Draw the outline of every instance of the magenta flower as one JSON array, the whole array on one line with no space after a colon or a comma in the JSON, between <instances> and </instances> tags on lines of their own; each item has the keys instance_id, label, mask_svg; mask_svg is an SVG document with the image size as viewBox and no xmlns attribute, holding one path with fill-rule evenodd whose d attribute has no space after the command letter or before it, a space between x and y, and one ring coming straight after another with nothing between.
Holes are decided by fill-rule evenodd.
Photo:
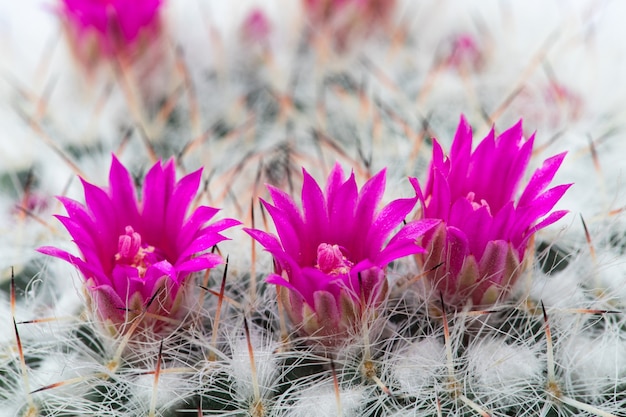
<instances>
[{"instance_id":1,"label":"magenta flower","mask_svg":"<svg viewBox=\"0 0 626 417\"><path fill-rule=\"evenodd\" d=\"M365 37L378 28L383 28L388 25L396 6L396 0L302 0L308 20L315 29L321 31L326 31L333 40L339 50L345 49L351 39Z\"/></svg>"},{"instance_id":2,"label":"magenta flower","mask_svg":"<svg viewBox=\"0 0 626 417\"><path fill-rule=\"evenodd\" d=\"M66 228L81 252L80 257L54 247L42 247L37 251L65 260L79 269L86 281L87 292L100 319L123 332L124 325L145 311L152 314L145 316L146 325L154 325L155 332L164 322L158 318L173 318L180 307L184 284L191 273L214 267L224 261L219 255L206 252L225 238L219 232L240 223L232 219L225 219L206 225L219 209L200 205L188 218L186 215L200 184L201 170L195 171L176 182L174 163L172 159L162 166L160 162L154 165L146 175L142 191L142 200L138 201L132 179L125 167L113 156L109 177L109 189L100 188L81 179L85 195L86 205L65 197L58 197L67 212L67 216L56 216ZM147 320L149 316L157 320Z\"/></svg>"},{"instance_id":3,"label":"magenta flower","mask_svg":"<svg viewBox=\"0 0 626 417\"><path fill-rule=\"evenodd\" d=\"M483 52L475 37L467 33L463 33L455 36L450 40L450 45L448 46L448 50L442 60L442 64L447 67L455 69L460 71L477 70L482 66L484 59Z\"/></svg>"},{"instance_id":4,"label":"magenta flower","mask_svg":"<svg viewBox=\"0 0 626 417\"><path fill-rule=\"evenodd\" d=\"M564 152L546 160L534 174L519 196L519 187L531 157L534 135L524 142L521 121L496 138L493 129L472 153L472 131L465 118L461 117L449 157L445 157L442 148L436 140L433 145L433 157L426 186L423 194L416 179L411 180L421 202L423 218L441 219L444 223L424 236L421 243L429 253L417 255L427 274L428 280L437 292L441 292L447 305L462 306L469 302L474 306L488 306L505 297L523 269L521 265L533 234L563 217L568 211L550 212L571 184L560 185L546 190L564 159Z\"/></svg>"},{"instance_id":5,"label":"magenta flower","mask_svg":"<svg viewBox=\"0 0 626 417\"><path fill-rule=\"evenodd\" d=\"M385 169L372 177L359 192L353 173L346 181L338 163L331 172L324 192L309 174L303 169L302 212L286 193L268 185L273 204L261 201L274 221L278 236L254 229L243 229L275 257L275 273L268 277L267 282L286 288L280 294L292 322L301 328L303 334L323 337L322 342L328 345L336 344L360 322L367 308L378 306L387 296L387 284L385 269L388 263L396 259L424 251L415 243L418 237L438 223L432 220L413 222L406 225L385 244L391 233L401 224L417 202L417 197L392 201L378 212L377 208L382 198L385 186Z\"/></svg>"},{"instance_id":6,"label":"magenta flower","mask_svg":"<svg viewBox=\"0 0 626 417\"><path fill-rule=\"evenodd\" d=\"M254 8L247 16L242 25L241 30L242 36L244 40L251 44L256 43L263 44L267 43L272 30L271 24L267 16L261 9Z\"/></svg>"},{"instance_id":7,"label":"magenta flower","mask_svg":"<svg viewBox=\"0 0 626 417\"><path fill-rule=\"evenodd\" d=\"M157 35L160 30L159 12L163 4L163 0L60 0L61 4L59 12L64 19L70 40L79 57L88 59L100 54L108 56L116 54L124 54L130 57L139 51L141 42Z\"/></svg>"}]
</instances>

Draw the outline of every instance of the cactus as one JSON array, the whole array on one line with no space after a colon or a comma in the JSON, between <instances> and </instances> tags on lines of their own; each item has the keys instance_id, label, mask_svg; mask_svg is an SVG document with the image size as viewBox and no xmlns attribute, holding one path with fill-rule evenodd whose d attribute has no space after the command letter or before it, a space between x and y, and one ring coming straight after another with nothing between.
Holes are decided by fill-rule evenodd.
<instances>
[{"instance_id":1,"label":"cactus","mask_svg":"<svg viewBox=\"0 0 626 417\"><path fill-rule=\"evenodd\" d=\"M365 2L346 2L332 14L307 15L307 7L329 7L332 1L196 2L173 0L149 3L159 8L158 35L141 37L139 45L117 55L119 46L96 57L79 55L60 1L0 4L0 67L2 71L0 115L4 132L0 142L0 415L5 416L373 416L626 416L626 224L624 220L622 114L624 92L618 82L624 66L619 34L626 8L619 2L483 2L395 0L384 6L373 0L366 13L357 13ZM487 306L450 305L428 280L429 271L413 255L385 260L386 296L367 305L339 341L314 343L325 337L290 320L283 288L266 281L277 269L271 253L228 219L236 219L258 236L276 233L271 204L279 189L299 204L304 181L323 179L342 167L361 186L385 168L388 183L379 210L390 202L417 198L409 176L426 184L434 139L449 151L461 113L479 138L494 128L499 135L522 117L525 138L536 135L528 173L537 170L548 157L568 151L553 184L574 183L554 209L570 213L532 235L510 294ZM222 209L209 223L235 226L221 232L231 240L218 239L185 258L223 260L224 264L188 270L174 317L162 297L144 297L113 327L107 325L82 275L67 254L79 255L70 235L52 215L64 215L69 199L86 202L79 177L104 189L113 154L126 168L139 194L149 169L172 158L178 178L202 176L189 213L205 205ZM345 269L349 261L338 245L322 247ZM421 217L417 206L391 234L396 235ZM54 247L61 260L35 251L42 246ZM121 238L130 245L138 232L133 229Z\"/></svg>"}]
</instances>

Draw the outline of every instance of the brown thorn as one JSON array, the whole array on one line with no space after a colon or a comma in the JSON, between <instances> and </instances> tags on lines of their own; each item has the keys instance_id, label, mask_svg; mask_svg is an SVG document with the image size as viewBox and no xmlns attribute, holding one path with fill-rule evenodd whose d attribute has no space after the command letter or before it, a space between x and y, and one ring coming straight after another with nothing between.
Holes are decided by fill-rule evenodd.
<instances>
[{"instance_id":1,"label":"brown thorn","mask_svg":"<svg viewBox=\"0 0 626 417\"><path fill-rule=\"evenodd\" d=\"M161 339L157 359L156 365L154 373L153 390L150 405L149 417L155 417L156 404L158 393L158 385L160 374L162 358L163 344L163 339Z\"/></svg>"},{"instance_id":2,"label":"brown thorn","mask_svg":"<svg viewBox=\"0 0 626 417\"><path fill-rule=\"evenodd\" d=\"M442 292L440 292L440 298L442 317L443 324L444 330L444 341L446 350L447 364L450 379L454 379L454 370L452 350L450 339L449 325L448 322L445 305Z\"/></svg>"},{"instance_id":3,"label":"brown thorn","mask_svg":"<svg viewBox=\"0 0 626 417\"><path fill-rule=\"evenodd\" d=\"M497 310L479 310L475 311L469 311L462 313L466 316L471 316L469 317L484 315L497 313L499 311Z\"/></svg>"},{"instance_id":4,"label":"brown thorn","mask_svg":"<svg viewBox=\"0 0 626 417\"><path fill-rule=\"evenodd\" d=\"M588 134L589 147L594 167L597 173L602 177L602 171L596 147L593 138L589 135Z\"/></svg>"},{"instance_id":5,"label":"brown thorn","mask_svg":"<svg viewBox=\"0 0 626 417\"><path fill-rule=\"evenodd\" d=\"M15 283L14 268L15 267L11 266L11 271L10 292L10 307L12 316L15 317L16 298L15 289Z\"/></svg>"},{"instance_id":6,"label":"brown thorn","mask_svg":"<svg viewBox=\"0 0 626 417\"><path fill-rule=\"evenodd\" d=\"M229 258L227 255L224 270L218 298L213 329L212 333L211 344L212 349L209 354L209 361L215 361L216 359L215 351L217 348L217 339L221 313L222 304L224 299L224 294L227 275L229 262Z\"/></svg>"},{"instance_id":7,"label":"brown thorn","mask_svg":"<svg viewBox=\"0 0 626 417\"><path fill-rule=\"evenodd\" d=\"M94 375L89 376L85 376L73 378L66 380L53 383L37 389L31 392L30 394L33 394L44 391L70 385L84 381L90 378L104 379L108 378L108 374L102 372Z\"/></svg>"},{"instance_id":8,"label":"brown thorn","mask_svg":"<svg viewBox=\"0 0 626 417\"><path fill-rule=\"evenodd\" d=\"M332 358L330 358L331 373L332 375L335 394L337 405L337 415L340 417L343 415L342 410L341 398L340 394L340 390L335 364Z\"/></svg>"},{"instance_id":9,"label":"brown thorn","mask_svg":"<svg viewBox=\"0 0 626 417\"><path fill-rule=\"evenodd\" d=\"M541 306L544 320L545 324L546 344L547 366L548 384L552 384L556 383L554 363L553 349L551 331L549 324L548 317L543 301L540 302Z\"/></svg>"},{"instance_id":10,"label":"brown thorn","mask_svg":"<svg viewBox=\"0 0 626 417\"><path fill-rule=\"evenodd\" d=\"M423 277L439 268L445 264L445 261L443 261L428 270L421 273L412 278L407 282L403 284L400 282L397 283L398 286L402 285L401 288L404 289L423 278Z\"/></svg>"},{"instance_id":11,"label":"brown thorn","mask_svg":"<svg viewBox=\"0 0 626 417\"><path fill-rule=\"evenodd\" d=\"M254 352L250 336L249 328L247 318L244 317L244 328L249 356L250 361L252 382L254 393L255 403L259 403L261 398L259 385L258 382L257 371L255 363Z\"/></svg>"},{"instance_id":12,"label":"brown thorn","mask_svg":"<svg viewBox=\"0 0 626 417\"><path fill-rule=\"evenodd\" d=\"M71 321L76 320L76 317L72 316L67 316L63 317L51 317L41 318L17 322L17 324L21 325L22 324L37 324L53 322L64 321Z\"/></svg>"},{"instance_id":13,"label":"brown thorn","mask_svg":"<svg viewBox=\"0 0 626 417\"><path fill-rule=\"evenodd\" d=\"M583 217L581 213L580 215L581 221L583 226L586 239L588 245L590 250L590 254L594 262L596 262L596 256L595 249L592 242L591 236L588 229Z\"/></svg>"},{"instance_id":14,"label":"brown thorn","mask_svg":"<svg viewBox=\"0 0 626 417\"><path fill-rule=\"evenodd\" d=\"M23 350L23 346L19 334L17 325L14 314L12 318L13 322L14 332L20 361L20 365L22 377L24 384L25 392L29 393L27 396L27 401L30 407L35 409L35 406L31 394L30 396L30 388L28 375L28 371ZM14 281L12 278L12 295L14 295Z\"/></svg>"},{"instance_id":15,"label":"brown thorn","mask_svg":"<svg viewBox=\"0 0 626 417\"><path fill-rule=\"evenodd\" d=\"M240 309L242 308L242 304L238 302L232 298L227 296L228 295L222 295L222 298L228 303L234 307ZM199 285L200 288L214 296L220 297L220 292L218 291L213 290L203 285Z\"/></svg>"},{"instance_id":16,"label":"brown thorn","mask_svg":"<svg viewBox=\"0 0 626 417\"><path fill-rule=\"evenodd\" d=\"M612 314L621 314L622 312L618 310L610 310L590 309L565 309L559 311L564 311L573 313L586 314L595 314L599 315Z\"/></svg>"},{"instance_id":17,"label":"brown thorn","mask_svg":"<svg viewBox=\"0 0 626 417\"><path fill-rule=\"evenodd\" d=\"M442 417L442 410L441 401L438 395L436 394L435 393L436 397L436 401L437 417Z\"/></svg>"},{"instance_id":18,"label":"brown thorn","mask_svg":"<svg viewBox=\"0 0 626 417\"><path fill-rule=\"evenodd\" d=\"M163 369L159 368L159 373L162 374L174 374L176 373L181 374L185 373L192 374L198 371L194 368L190 367L178 367L176 368L169 368ZM134 374L139 376L144 375L154 375L157 371L156 369L154 370L145 371Z\"/></svg>"}]
</instances>

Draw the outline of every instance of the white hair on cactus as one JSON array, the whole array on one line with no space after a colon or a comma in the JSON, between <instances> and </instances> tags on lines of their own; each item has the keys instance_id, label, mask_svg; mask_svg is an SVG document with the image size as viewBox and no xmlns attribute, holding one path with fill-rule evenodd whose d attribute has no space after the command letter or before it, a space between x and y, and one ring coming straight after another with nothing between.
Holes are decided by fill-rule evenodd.
<instances>
[{"instance_id":1,"label":"white hair on cactus","mask_svg":"<svg viewBox=\"0 0 626 417\"><path fill-rule=\"evenodd\" d=\"M543 382L543 373L545 369L545 363L539 350L540 346L530 346L523 344L506 342L503 338L484 338L471 344L466 353L467 361L467 388L473 394L489 403L504 407L518 406L533 397L533 393Z\"/></svg>"},{"instance_id":2,"label":"white hair on cactus","mask_svg":"<svg viewBox=\"0 0 626 417\"><path fill-rule=\"evenodd\" d=\"M407 395L420 397L426 392L438 386L446 368L445 349L439 334L435 336L427 336L419 339L394 354L398 356L392 359L392 364L390 368L391 375L398 381L401 392Z\"/></svg>"},{"instance_id":3,"label":"white hair on cactus","mask_svg":"<svg viewBox=\"0 0 626 417\"><path fill-rule=\"evenodd\" d=\"M334 417L340 415L348 417L354 417L367 415L366 410L363 409L363 402L367 395L369 390L363 387L354 387L340 390L336 392L331 381L326 380L314 386L296 393L289 393L296 398L290 398L290 404L285 404L285 409L276 414L277 416L284 417L303 417L315 415L321 417Z\"/></svg>"}]
</instances>

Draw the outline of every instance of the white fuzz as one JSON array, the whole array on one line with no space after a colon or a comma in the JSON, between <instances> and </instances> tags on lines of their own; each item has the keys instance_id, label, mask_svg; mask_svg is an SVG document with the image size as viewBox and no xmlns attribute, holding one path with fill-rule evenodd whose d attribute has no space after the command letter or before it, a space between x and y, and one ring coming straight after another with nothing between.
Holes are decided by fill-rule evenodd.
<instances>
[{"instance_id":1,"label":"white fuzz","mask_svg":"<svg viewBox=\"0 0 626 417\"><path fill-rule=\"evenodd\" d=\"M545 362L540 356L539 346L533 347L507 342L501 338L485 338L477 341L471 345L466 354L468 363L466 385L472 393L487 403L492 403L498 406L509 407L522 404L526 401L525 398L532 398L533 394L543 382L542 374L545 369Z\"/></svg>"},{"instance_id":2,"label":"white fuzz","mask_svg":"<svg viewBox=\"0 0 626 417\"><path fill-rule=\"evenodd\" d=\"M233 343L232 357L228 371L234 380L234 397L239 400L241 404L250 403L261 400L265 401L273 396L275 390L274 388L279 370L278 366L277 344L264 338L261 334L250 334L252 350L250 351L248 345L248 340L240 335ZM256 398L257 394L261 397Z\"/></svg>"},{"instance_id":3,"label":"white fuzz","mask_svg":"<svg viewBox=\"0 0 626 417\"><path fill-rule=\"evenodd\" d=\"M613 397L617 388L626 375L626 342L619 334L619 330L623 323L612 323L610 319L596 325L601 327L601 334L570 337L564 334L565 340L561 347L562 355L561 366L568 370L568 384L575 393L593 398Z\"/></svg>"},{"instance_id":4,"label":"white fuzz","mask_svg":"<svg viewBox=\"0 0 626 417\"><path fill-rule=\"evenodd\" d=\"M365 415L366 411L363 408L363 403L368 395L370 390L360 387L342 390L337 394L331 382L325 380L325 382L297 393L291 393L295 398L295 403L287 405L284 411L276 414L277 416L286 417L305 417L309 416L330 417L334 417L340 415L347 417L355 417Z\"/></svg>"},{"instance_id":5,"label":"white fuzz","mask_svg":"<svg viewBox=\"0 0 626 417\"><path fill-rule=\"evenodd\" d=\"M392 361L391 372L393 376L399 382L401 391L407 395L419 397L439 384L441 376L445 374L445 349L440 336L428 336L411 344L398 353L398 358Z\"/></svg>"}]
</instances>

